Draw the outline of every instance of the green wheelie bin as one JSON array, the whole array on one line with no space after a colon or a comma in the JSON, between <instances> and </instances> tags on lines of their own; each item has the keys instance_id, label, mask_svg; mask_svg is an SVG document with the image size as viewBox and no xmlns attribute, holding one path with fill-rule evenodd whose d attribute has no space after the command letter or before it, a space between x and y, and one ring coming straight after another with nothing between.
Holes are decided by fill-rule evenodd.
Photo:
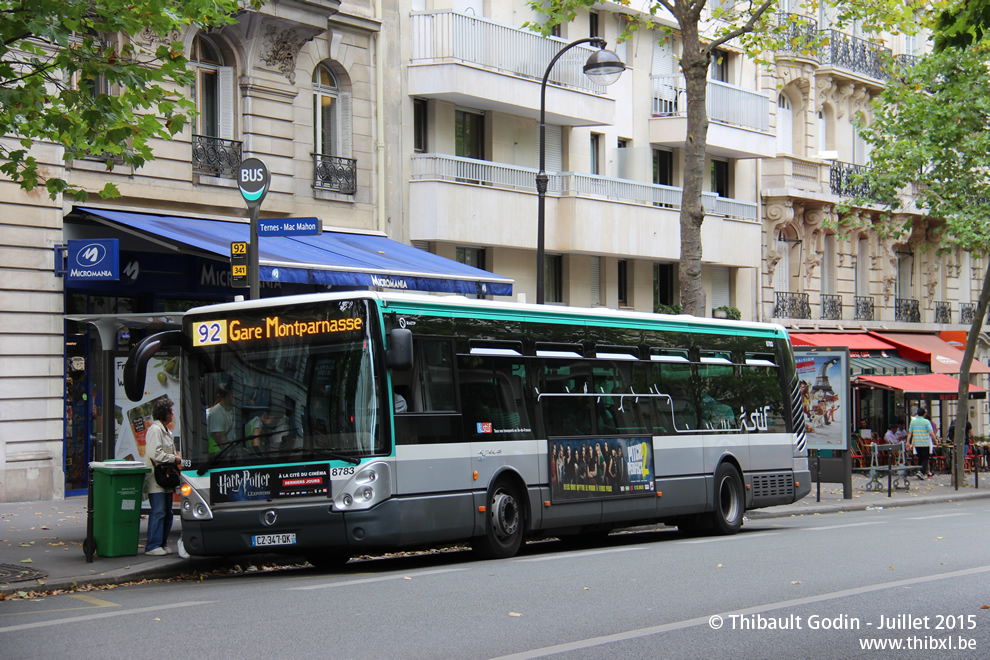
<instances>
[{"instance_id":1,"label":"green wheelie bin","mask_svg":"<svg viewBox=\"0 0 990 660\"><path fill-rule=\"evenodd\" d=\"M142 500L145 477L151 470L140 461L110 461L91 463L93 482L93 529L92 538L95 542L95 554L104 557L132 556L137 554L139 539Z\"/></svg>"}]
</instances>

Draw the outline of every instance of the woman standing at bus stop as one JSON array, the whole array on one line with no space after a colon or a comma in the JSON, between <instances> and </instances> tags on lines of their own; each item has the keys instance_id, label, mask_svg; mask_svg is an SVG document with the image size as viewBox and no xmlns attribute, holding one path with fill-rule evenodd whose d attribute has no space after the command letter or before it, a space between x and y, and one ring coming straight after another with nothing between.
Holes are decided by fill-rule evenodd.
<instances>
[{"instance_id":1,"label":"woman standing at bus stop","mask_svg":"<svg viewBox=\"0 0 990 660\"><path fill-rule=\"evenodd\" d=\"M155 400L152 411L153 424L148 428L146 435L145 466L152 468L145 480L144 491L148 496L150 507L145 555L162 556L173 552L167 545L173 519L172 504L174 489L165 489L156 482L154 474L154 463L173 463L181 467L181 457L175 449L171 428L174 424L173 402L166 397Z\"/></svg>"}]
</instances>

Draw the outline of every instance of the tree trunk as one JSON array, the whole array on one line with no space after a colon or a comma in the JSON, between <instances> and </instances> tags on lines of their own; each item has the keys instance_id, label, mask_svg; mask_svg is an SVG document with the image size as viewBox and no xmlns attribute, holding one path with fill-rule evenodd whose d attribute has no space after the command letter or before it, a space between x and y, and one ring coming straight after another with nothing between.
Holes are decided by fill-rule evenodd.
<instances>
[{"instance_id":1,"label":"tree trunk","mask_svg":"<svg viewBox=\"0 0 990 660\"><path fill-rule=\"evenodd\" d=\"M705 169L707 134L709 122L706 108L707 78L710 55L700 42L696 24L681 22L683 43L681 66L685 79L687 103L687 132L685 146L684 171L680 218L680 254L679 275L680 303L684 313L699 316L706 315L706 297L702 282L702 252L701 229L705 216L702 197Z\"/></svg>"},{"instance_id":2,"label":"tree trunk","mask_svg":"<svg viewBox=\"0 0 990 660\"><path fill-rule=\"evenodd\" d=\"M965 445L966 424L968 419L969 399L969 374L976 347L990 300L990 265L988 265L985 274L975 317L967 336L963 362L959 376L960 384L958 392L957 418L955 425L955 432L952 441L955 448L954 455L954 486L957 491L962 484L965 459L963 452Z\"/></svg>"}]
</instances>

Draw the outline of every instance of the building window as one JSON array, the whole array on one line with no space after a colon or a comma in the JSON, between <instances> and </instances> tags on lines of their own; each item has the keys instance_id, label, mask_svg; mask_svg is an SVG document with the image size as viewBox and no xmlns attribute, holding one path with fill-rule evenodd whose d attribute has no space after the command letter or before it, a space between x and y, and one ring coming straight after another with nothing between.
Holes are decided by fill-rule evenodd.
<instances>
[{"instance_id":1,"label":"building window","mask_svg":"<svg viewBox=\"0 0 990 660\"><path fill-rule=\"evenodd\" d=\"M457 262L483 270L487 270L486 265L486 252L484 248L461 247L457 247L455 257ZM465 294L469 298L477 298L482 297L477 294Z\"/></svg>"},{"instance_id":2,"label":"building window","mask_svg":"<svg viewBox=\"0 0 990 660\"><path fill-rule=\"evenodd\" d=\"M618 138L617 141L617 148L622 149L623 149L627 148L628 142L627 140L622 138Z\"/></svg>"},{"instance_id":3,"label":"building window","mask_svg":"<svg viewBox=\"0 0 990 660\"><path fill-rule=\"evenodd\" d=\"M860 237L857 242L857 256L855 268L855 296L866 296L870 295L870 269L869 246L868 239L864 237Z\"/></svg>"},{"instance_id":4,"label":"building window","mask_svg":"<svg viewBox=\"0 0 990 660\"><path fill-rule=\"evenodd\" d=\"M592 133L590 137L590 166L591 174L597 175L601 174L601 167L600 160L602 156L601 143L602 135L600 134Z\"/></svg>"},{"instance_id":5,"label":"building window","mask_svg":"<svg viewBox=\"0 0 990 660\"><path fill-rule=\"evenodd\" d=\"M628 278L628 260L619 260L617 266L617 295L619 306L627 306L629 303L628 291L629 287Z\"/></svg>"},{"instance_id":6,"label":"building window","mask_svg":"<svg viewBox=\"0 0 990 660\"><path fill-rule=\"evenodd\" d=\"M677 286L677 273L675 264L663 263L656 263L654 269L654 312L659 311L659 305L670 306L674 304L674 293Z\"/></svg>"},{"instance_id":7,"label":"building window","mask_svg":"<svg viewBox=\"0 0 990 660\"><path fill-rule=\"evenodd\" d=\"M562 255L545 255L544 268L544 300L548 303L563 303L563 259Z\"/></svg>"},{"instance_id":8,"label":"building window","mask_svg":"<svg viewBox=\"0 0 990 660\"><path fill-rule=\"evenodd\" d=\"M234 139L234 83L233 68L225 66L221 51L217 44L205 35L198 35L194 41L190 59L192 67L195 71L195 79L193 93L198 114L196 121L196 130L198 135L224 139Z\"/></svg>"},{"instance_id":9,"label":"building window","mask_svg":"<svg viewBox=\"0 0 990 660\"><path fill-rule=\"evenodd\" d=\"M914 254L907 252L897 252L896 254L898 265L897 292L896 297L902 299L911 299L913 295Z\"/></svg>"},{"instance_id":10,"label":"building window","mask_svg":"<svg viewBox=\"0 0 990 660\"><path fill-rule=\"evenodd\" d=\"M717 49L713 52L710 67L710 80L726 83L729 83L729 54L725 51Z\"/></svg>"},{"instance_id":11,"label":"building window","mask_svg":"<svg viewBox=\"0 0 990 660\"><path fill-rule=\"evenodd\" d=\"M653 183L668 186L673 186L673 154L671 151L655 149L653 152Z\"/></svg>"},{"instance_id":12,"label":"building window","mask_svg":"<svg viewBox=\"0 0 990 660\"><path fill-rule=\"evenodd\" d=\"M340 155L339 142L339 89L336 78L326 65L321 64L316 69L313 76L314 114L314 143L315 153L330 156Z\"/></svg>"},{"instance_id":13,"label":"building window","mask_svg":"<svg viewBox=\"0 0 990 660\"><path fill-rule=\"evenodd\" d=\"M455 156L481 160L485 159L484 146L484 114L476 111L457 109L455 113Z\"/></svg>"},{"instance_id":14,"label":"building window","mask_svg":"<svg viewBox=\"0 0 990 660\"><path fill-rule=\"evenodd\" d=\"M827 151L827 146L828 142L826 117L824 111L818 111L818 129L819 157L823 153Z\"/></svg>"},{"instance_id":15,"label":"building window","mask_svg":"<svg viewBox=\"0 0 990 660\"><path fill-rule=\"evenodd\" d=\"M557 23L551 27L550 35L554 37L561 38L562 34L561 23Z\"/></svg>"},{"instance_id":16,"label":"building window","mask_svg":"<svg viewBox=\"0 0 990 660\"><path fill-rule=\"evenodd\" d=\"M824 236L821 277L821 293L826 294L835 294L836 270L836 236L833 234L828 234Z\"/></svg>"},{"instance_id":17,"label":"building window","mask_svg":"<svg viewBox=\"0 0 990 660\"><path fill-rule=\"evenodd\" d=\"M730 188L729 165L728 161L712 159L711 164L711 191L715 193L720 197L730 197Z\"/></svg>"},{"instance_id":18,"label":"building window","mask_svg":"<svg viewBox=\"0 0 990 660\"><path fill-rule=\"evenodd\" d=\"M424 153L428 151L427 133L427 100L423 99L413 99L413 107L414 113L413 117L414 129L414 151L420 153Z\"/></svg>"},{"instance_id":19,"label":"building window","mask_svg":"<svg viewBox=\"0 0 990 660\"><path fill-rule=\"evenodd\" d=\"M594 11L589 11L589 37L597 37L601 36L600 32L599 23L599 16L598 12Z\"/></svg>"},{"instance_id":20,"label":"building window","mask_svg":"<svg viewBox=\"0 0 990 660\"><path fill-rule=\"evenodd\" d=\"M781 93L778 97L777 151L781 153L793 153L793 141L792 132L793 120L791 104L787 96Z\"/></svg>"}]
</instances>

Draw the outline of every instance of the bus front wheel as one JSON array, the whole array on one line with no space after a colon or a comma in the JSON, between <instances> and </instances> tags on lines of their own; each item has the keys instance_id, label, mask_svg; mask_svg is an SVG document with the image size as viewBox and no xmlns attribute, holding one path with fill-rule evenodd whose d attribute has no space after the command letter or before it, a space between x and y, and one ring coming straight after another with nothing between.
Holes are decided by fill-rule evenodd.
<instances>
[{"instance_id":1,"label":"bus front wheel","mask_svg":"<svg viewBox=\"0 0 990 660\"><path fill-rule=\"evenodd\" d=\"M741 479L739 473L731 464L722 463L717 470L715 476L715 495L714 510L710 516L715 533L730 535L737 533L742 525L745 508L745 498Z\"/></svg>"},{"instance_id":2,"label":"bus front wheel","mask_svg":"<svg viewBox=\"0 0 990 660\"><path fill-rule=\"evenodd\" d=\"M492 489L488 498L486 531L484 535L473 539L472 546L481 557L494 559L511 557L517 554L522 544L525 525L525 518L523 504L517 489L506 480L500 480Z\"/></svg>"}]
</instances>

